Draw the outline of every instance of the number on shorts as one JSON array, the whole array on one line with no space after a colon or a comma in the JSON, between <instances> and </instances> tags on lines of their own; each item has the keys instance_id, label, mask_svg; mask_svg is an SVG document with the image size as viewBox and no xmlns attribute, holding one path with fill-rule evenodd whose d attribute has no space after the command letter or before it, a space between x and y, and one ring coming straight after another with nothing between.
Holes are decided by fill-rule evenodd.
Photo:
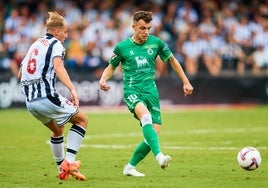
<instances>
[{"instance_id":1,"label":"number on shorts","mask_svg":"<svg viewBox=\"0 0 268 188\"><path fill-rule=\"evenodd\" d=\"M128 99L131 103L135 103L136 102L138 97L136 96L138 95L132 94L127 97Z\"/></svg>"}]
</instances>

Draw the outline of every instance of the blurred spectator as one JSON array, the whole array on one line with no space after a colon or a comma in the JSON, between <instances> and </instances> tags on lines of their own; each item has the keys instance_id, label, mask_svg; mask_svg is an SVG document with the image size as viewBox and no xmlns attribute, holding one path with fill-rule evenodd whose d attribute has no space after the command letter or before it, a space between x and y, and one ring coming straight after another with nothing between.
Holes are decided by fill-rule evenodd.
<instances>
[{"instance_id":1,"label":"blurred spectator","mask_svg":"<svg viewBox=\"0 0 268 188\"><path fill-rule=\"evenodd\" d=\"M157 6L154 6L154 12L153 17L157 17L157 22L156 20L155 22L153 18L154 25L153 27L154 29L152 32L156 35L158 35L162 40L166 42L169 47L172 51L176 52L177 46L177 40L178 34L174 23L176 16L177 7L178 3L174 1L171 1L171 2L167 4L165 12L161 12L161 8L157 3ZM156 77L159 77L164 76L169 74L171 69L170 65L167 63L163 63L161 59L157 57L156 62Z\"/></svg>"},{"instance_id":2,"label":"blurred spectator","mask_svg":"<svg viewBox=\"0 0 268 188\"><path fill-rule=\"evenodd\" d=\"M194 30L189 33L189 38L183 43L182 48L182 53L184 57L184 67L187 74L191 76L195 76L198 72L200 60L201 60L202 50L202 46L201 41L198 34L197 30Z\"/></svg>"},{"instance_id":3,"label":"blurred spectator","mask_svg":"<svg viewBox=\"0 0 268 188\"><path fill-rule=\"evenodd\" d=\"M177 11L177 17L182 19L186 20L187 23L196 23L198 22L198 18L199 18L198 14L196 10L192 5L192 2L190 1L184 1L179 7Z\"/></svg>"},{"instance_id":4,"label":"blurred spectator","mask_svg":"<svg viewBox=\"0 0 268 188\"><path fill-rule=\"evenodd\" d=\"M5 23L5 27L4 25L5 32L10 32L8 31L13 30L18 27L20 22L20 18L18 9L14 8L13 10L12 8L10 15L6 18Z\"/></svg>"},{"instance_id":5,"label":"blurred spectator","mask_svg":"<svg viewBox=\"0 0 268 188\"><path fill-rule=\"evenodd\" d=\"M113 54L114 47L115 43L114 40L108 40L104 46L102 47L101 52L102 61L102 65L100 65L100 69L99 73L101 73L102 68L104 68L108 65L108 61L109 61ZM122 77L122 73L121 66L119 66L116 70L114 74L114 76L120 78Z\"/></svg>"},{"instance_id":6,"label":"blurred spectator","mask_svg":"<svg viewBox=\"0 0 268 188\"><path fill-rule=\"evenodd\" d=\"M223 5L222 13L222 17L221 19L223 27L223 33L224 35L229 34L238 23L238 20L234 13L236 9L236 5L233 3L229 3L225 2Z\"/></svg>"},{"instance_id":7,"label":"blurred spectator","mask_svg":"<svg viewBox=\"0 0 268 188\"><path fill-rule=\"evenodd\" d=\"M7 5L3 4L5 3L1 1L0 4L0 40L1 40L3 35L5 24L5 15L7 11Z\"/></svg>"},{"instance_id":8,"label":"blurred spectator","mask_svg":"<svg viewBox=\"0 0 268 188\"><path fill-rule=\"evenodd\" d=\"M7 52L6 47L1 41L0 44L0 71L4 71L9 70L10 66L10 62L11 60L8 55Z\"/></svg>"},{"instance_id":9,"label":"blurred spectator","mask_svg":"<svg viewBox=\"0 0 268 188\"><path fill-rule=\"evenodd\" d=\"M237 70L237 74L241 76L244 74L245 64L245 55L242 49L239 45L235 43L233 37L232 38L231 34L227 34L224 41L224 42L223 46L222 44L218 51L222 60L223 64L223 71L226 71L223 73L227 73L227 75L235 75Z\"/></svg>"},{"instance_id":10,"label":"blurred spectator","mask_svg":"<svg viewBox=\"0 0 268 188\"><path fill-rule=\"evenodd\" d=\"M250 57L250 62L252 65L253 74L258 76L263 75L268 75L268 46L264 47L263 45L258 45L256 50L254 51Z\"/></svg>"},{"instance_id":11,"label":"blurred spectator","mask_svg":"<svg viewBox=\"0 0 268 188\"><path fill-rule=\"evenodd\" d=\"M217 76L220 74L222 66L222 60L217 52L217 50L213 48L213 34L211 33L203 33L203 39L205 39L201 41L202 49L202 61L205 67L209 74L213 76Z\"/></svg>"},{"instance_id":12,"label":"blurred spectator","mask_svg":"<svg viewBox=\"0 0 268 188\"><path fill-rule=\"evenodd\" d=\"M252 41L252 45L255 49L258 46L264 46L268 45L268 24L263 23L262 26L264 27L261 27L258 31L254 32L253 38Z\"/></svg>"},{"instance_id":13,"label":"blurred spectator","mask_svg":"<svg viewBox=\"0 0 268 188\"><path fill-rule=\"evenodd\" d=\"M201 39L202 51L202 61L205 67L209 74L213 76L217 76L220 74L222 65L222 61L217 52L217 48L220 44L218 40L214 40L214 39L218 39L216 36L217 27L216 26L213 19L212 12L210 9L205 7L201 11L201 21L197 27L199 31Z\"/></svg>"},{"instance_id":14,"label":"blurred spectator","mask_svg":"<svg viewBox=\"0 0 268 188\"><path fill-rule=\"evenodd\" d=\"M252 46L252 42L253 34L249 24L249 19L247 15L243 14L241 15L240 15L238 24L235 25L231 31L232 37L234 38L234 42L241 46L246 56L248 56L252 53L254 49Z\"/></svg>"},{"instance_id":15,"label":"blurred spectator","mask_svg":"<svg viewBox=\"0 0 268 188\"><path fill-rule=\"evenodd\" d=\"M89 73L93 73L97 78L100 78L102 71L104 68L103 61L102 63L101 56L101 51L97 46L97 42L88 42L86 46L86 58L85 63L86 69L84 70L91 72ZM105 65L107 65L106 63Z\"/></svg>"},{"instance_id":16,"label":"blurred spectator","mask_svg":"<svg viewBox=\"0 0 268 188\"><path fill-rule=\"evenodd\" d=\"M74 29L70 30L69 38L66 43L66 59L65 64L67 69L76 70L81 70L85 68L86 68L85 62L86 58L86 56L85 47L84 47L80 37L81 35L80 31L76 28L72 28Z\"/></svg>"},{"instance_id":17,"label":"blurred spectator","mask_svg":"<svg viewBox=\"0 0 268 188\"><path fill-rule=\"evenodd\" d=\"M69 69L93 72L96 76L107 64L107 58L110 54L112 45L131 35L131 19L132 12L138 9L149 10L153 12L153 28L151 32L157 35L165 41L189 75L196 75L202 72L205 67L206 71L202 73L218 76L226 73L226 71L241 75L252 74L268 74L264 71L257 71L257 65L261 65L263 61L262 51L266 51L268 42L268 3L264 1L217 1L213 0L199 1L192 0L172 1L157 0L143 1L130 0L122 2L118 0L104 1L93 0L89 1L58 0L22 1L14 1L8 0L0 3L0 39L1 43L0 62L0 70L7 68L15 74L21 57L29 42L35 40L37 36L44 35L44 23L48 10L56 10L65 16L70 27L69 42L66 47L66 65ZM159 77L171 74L171 69L164 64L156 64Z\"/></svg>"},{"instance_id":18,"label":"blurred spectator","mask_svg":"<svg viewBox=\"0 0 268 188\"><path fill-rule=\"evenodd\" d=\"M8 58L13 59L14 57L14 53L15 53L17 49L17 45L19 42L21 38L20 34L14 29L16 28L11 28L7 30L6 31L3 36L3 43L6 48L5 49L7 50Z\"/></svg>"},{"instance_id":19,"label":"blurred spectator","mask_svg":"<svg viewBox=\"0 0 268 188\"><path fill-rule=\"evenodd\" d=\"M200 23L198 24L198 28L202 35L203 34L210 34L208 35L212 34L212 35L216 33L216 26L214 22L216 22L213 19L212 10L208 9L203 9L202 11L202 15Z\"/></svg>"},{"instance_id":20,"label":"blurred spectator","mask_svg":"<svg viewBox=\"0 0 268 188\"><path fill-rule=\"evenodd\" d=\"M20 39L17 44L16 46L16 50L14 52L12 56L12 58L10 62L10 67L12 74L16 77L17 77L20 64L28 49L31 43L30 39L25 36L26 35L21 35Z\"/></svg>"},{"instance_id":21,"label":"blurred spectator","mask_svg":"<svg viewBox=\"0 0 268 188\"><path fill-rule=\"evenodd\" d=\"M84 7L83 18L87 20L89 21L87 22L93 22L91 21L95 20L96 17L98 13L97 6L97 5L96 1L86 1Z\"/></svg>"}]
</instances>

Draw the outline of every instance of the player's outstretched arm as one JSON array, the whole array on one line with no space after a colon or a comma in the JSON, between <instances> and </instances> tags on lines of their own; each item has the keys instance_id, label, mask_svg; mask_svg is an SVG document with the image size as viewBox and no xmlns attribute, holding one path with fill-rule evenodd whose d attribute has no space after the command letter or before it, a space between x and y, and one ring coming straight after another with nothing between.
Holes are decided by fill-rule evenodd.
<instances>
[{"instance_id":1,"label":"player's outstretched arm","mask_svg":"<svg viewBox=\"0 0 268 188\"><path fill-rule=\"evenodd\" d=\"M105 82L110 79L114 73L115 69L115 68L110 65L108 65L103 72L99 82L99 85L100 89L105 90L103 91L108 91L110 88L110 86Z\"/></svg>"},{"instance_id":2,"label":"player's outstretched arm","mask_svg":"<svg viewBox=\"0 0 268 188\"><path fill-rule=\"evenodd\" d=\"M181 80L183 84L183 87L184 95L187 96L192 94L193 88L185 74L184 71L181 66L177 59L172 55L169 60L169 64L170 63L173 70L174 70Z\"/></svg>"},{"instance_id":3,"label":"player's outstretched arm","mask_svg":"<svg viewBox=\"0 0 268 188\"><path fill-rule=\"evenodd\" d=\"M59 57L55 57L53 60L54 69L56 74L59 79L70 91L71 95L71 99L73 103L75 106L79 106L79 101L77 93L75 88L64 66L62 59Z\"/></svg>"}]
</instances>

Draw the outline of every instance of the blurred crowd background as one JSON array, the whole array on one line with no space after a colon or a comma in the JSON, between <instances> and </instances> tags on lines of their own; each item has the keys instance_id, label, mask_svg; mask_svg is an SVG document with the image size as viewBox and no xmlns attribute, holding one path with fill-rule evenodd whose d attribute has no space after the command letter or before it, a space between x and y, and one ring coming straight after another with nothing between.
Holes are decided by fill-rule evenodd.
<instances>
[{"instance_id":1,"label":"blurred crowd background","mask_svg":"<svg viewBox=\"0 0 268 188\"><path fill-rule=\"evenodd\" d=\"M107 65L107 61L111 57L114 46L120 41L132 35L132 12L139 10L148 10L153 12L153 26L151 33L156 35L163 39L171 49L189 76L205 75L216 76L261 76L268 75L268 1L264 0L169 0L129 0L125 1L119 0L37 0L6 0L0 2L0 72L10 71L13 75L17 75L18 67L28 48L33 41L46 33L45 22L49 11L55 10L66 18L69 26L68 37L64 45L66 49L65 63L66 68L70 71L87 73L99 77L103 70ZM157 77L173 75L168 64L163 64L159 58L157 64ZM120 69L116 73L120 77Z\"/></svg>"}]
</instances>

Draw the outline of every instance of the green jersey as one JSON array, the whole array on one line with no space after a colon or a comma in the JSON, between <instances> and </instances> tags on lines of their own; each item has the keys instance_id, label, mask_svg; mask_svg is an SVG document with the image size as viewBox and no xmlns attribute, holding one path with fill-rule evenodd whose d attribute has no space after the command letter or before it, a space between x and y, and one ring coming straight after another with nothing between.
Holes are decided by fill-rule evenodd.
<instances>
[{"instance_id":1,"label":"green jersey","mask_svg":"<svg viewBox=\"0 0 268 188\"><path fill-rule=\"evenodd\" d=\"M163 41L159 38L151 34L146 41L146 42L142 44L138 44L134 42L130 37L117 44L114 50L114 56L110 59L109 64L113 67L117 67L121 63L123 75L124 90L127 91L148 92L156 91L155 78L155 63L156 65L155 58L159 55L161 59L165 62L171 57L172 53Z\"/></svg>"}]
</instances>

